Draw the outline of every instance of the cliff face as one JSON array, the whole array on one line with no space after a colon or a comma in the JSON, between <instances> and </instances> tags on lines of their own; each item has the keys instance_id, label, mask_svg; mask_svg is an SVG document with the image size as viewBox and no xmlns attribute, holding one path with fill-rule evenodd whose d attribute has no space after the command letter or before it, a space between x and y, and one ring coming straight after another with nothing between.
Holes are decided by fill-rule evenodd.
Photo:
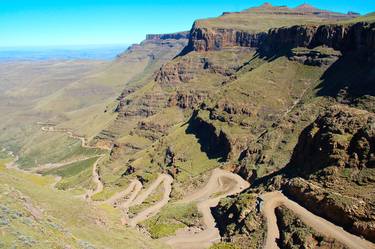
<instances>
[{"instance_id":1,"label":"cliff face","mask_svg":"<svg viewBox=\"0 0 375 249\"><path fill-rule=\"evenodd\" d=\"M176 40L185 39L189 39L190 32L188 31L184 31L186 32L182 32L167 34L150 34L146 35L146 40L165 40L172 39Z\"/></svg>"},{"instance_id":2,"label":"cliff face","mask_svg":"<svg viewBox=\"0 0 375 249\"><path fill-rule=\"evenodd\" d=\"M374 54L375 48L375 23L371 24L364 22L347 25L297 25L290 27L277 28L271 29L267 32L254 33L230 29L212 29L199 26L195 24L191 31L188 46L184 49L183 53L187 53L193 51L204 51L219 50L224 48L237 46L258 48L264 53L275 53L283 49L287 49L301 47L314 48L318 46L326 46L344 52L355 51L359 50Z\"/></svg>"},{"instance_id":3,"label":"cliff face","mask_svg":"<svg viewBox=\"0 0 375 249\"><path fill-rule=\"evenodd\" d=\"M261 49L265 51L274 53L282 49L301 47L314 48L320 46L326 46L343 52L358 51L365 51L370 54L373 54L375 50L375 23L370 24L362 22L351 25L323 25L317 26L313 25L305 26L296 26L284 28L271 29L268 33L265 40L262 44Z\"/></svg>"},{"instance_id":4,"label":"cliff face","mask_svg":"<svg viewBox=\"0 0 375 249\"><path fill-rule=\"evenodd\" d=\"M187 53L191 51L204 51L219 50L226 47L232 47L236 46L247 47L258 47L265 38L265 33L253 33L231 29L213 29L202 27L200 27L195 23L190 33L189 45L185 48L183 53Z\"/></svg>"}]
</instances>

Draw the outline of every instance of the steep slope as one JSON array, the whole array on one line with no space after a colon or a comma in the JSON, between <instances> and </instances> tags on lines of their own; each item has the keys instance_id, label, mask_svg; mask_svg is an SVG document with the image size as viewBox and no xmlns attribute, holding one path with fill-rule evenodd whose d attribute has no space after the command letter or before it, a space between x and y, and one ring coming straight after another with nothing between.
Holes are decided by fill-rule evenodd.
<instances>
[{"instance_id":1,"label":"steep slope","mask_svg":"<svg viewBox=\"0 0 375 249\"><path fill-rule=\"evenodd\" d=\"M55 177L47 177L24 172L14 169L6 169L5 164L12 160L2 151L0 158L0 189L1 195L0 216L1 238L0 246L4 248L10 248L14 247L25 248L135 248L166 248L165 245L145 238L135 230L121 226L120 221L120 213L108 206L102 205L94 205L77 198L68 192L55 190L51 187L55 182Z\"/></svg>"}]
</instances>

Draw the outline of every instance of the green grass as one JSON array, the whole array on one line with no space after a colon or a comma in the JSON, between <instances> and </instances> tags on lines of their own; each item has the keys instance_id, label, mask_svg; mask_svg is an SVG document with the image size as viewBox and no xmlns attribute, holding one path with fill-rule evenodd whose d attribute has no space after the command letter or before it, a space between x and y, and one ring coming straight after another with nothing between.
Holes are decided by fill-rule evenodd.
<instances>
[{"instance_id":1,"label":"green grass","mask_svg":"<svg viewBox=\"0 0 375 249\"><path fill-rule=\"evenodd\" d=\"M57 163L83 157L98 155L102 151L98 149L91 149L82 147L80 141L69 137L64 133L36 133L30 140L23 148L19 153L20 154L20 158L18 162L21 168L25 168L25 169L49 163Z\"/></svg>"},{"instance_id":2,"label":"green grass","mask_svg":"<svg viewBox=\"0 0 375 249\"><path fill-rule=\"evenodd\" d=\"M62 178L56 185L56 189L57 188L61 190L67 190L75 188L84 189L89 189L93 187L92 176L92 170L91 168L87 168L78 173L78 174L67 177Z\"/></svg>"},{"instance_id":3,"label":"green grass","mask_svg":"<svg viewBox=\"0 0 375 249\"><path fill-rule=\"evenodd\" d=\"M87 189L92 187L92 169L93 165L98 159L98 157L95 157L85 160L77 162L54 169L48 170L42 172L43 175L54 175L62 177L61 181L56 184L57 189L66 190L76 188L76 190L80 190L79 193L83 191L83 189Z\"/></svg>"},{"instance_id":4,"label":"green grass","mask_svg":"<svg viewBox=\"0 0 375 249\"><path fill-rule=\"evenodd\" d=\"M364 22L368 22L372 23L375 22L375 12L371 12L373 13L370 13L366 15L358 17L354 19L342 21L339 23L351 23Z\"/></svg>"},{"instance_id":5,"label":"green grass","mask_svg":"<svg viewBox=\"0 0 375 249\"><path fill-rule=\"evenodd\" d=\"M322 244L327 246L327 248L343 248L344 246L339 242L320 233L314 230L310 227L304 224L292 211L288 210L285 206L280 206L276 211L278 222L278 224L281 224L280 245L283 247L298 248L302 247L309 248L316 245L316 243Z\"/></svg>"},{"instance_id":6,"label":"green grass","mask_svg":"<svg viewBox=\"0 0 375 249\"><path fill-rule=\"evenodd\" d=\"M155 216L146 221L142 223L146 228L150 234L152 238L156 239L169 236L174 235L178 229L199 224L200 215L194 203L188 204L169 203Z\"/></svg>"},{"instance_id":7,"label":"green grass","mask_svg":"<svg viewBox=\"0 0 375 249\"><path fill-rule=\"evenodd\" d=\"M0 167L0 216L1 242L3 247L8 248L15 246L19 248L39 248L44 249L69 247L74 248L81 248L90 245L96 248L168 248L158 242L149 240L135 230L120 225L121 214L118 209L103 205L95 206L79 199L67 192L54 190L50 186L55 182L54 177L33 175L15 170L7 170L1 162ZM43 210L40 216L31 215L38 209Z\"/></svg>"},{"instance_id":8,"label":"green grass","mask_svg":"<svg viewBox=\"0 0 375 249\"><path fill-rule=\"evenodd\" d=\"M105 185L103 191L100 192L92 196L91 199L94 201L104 201L108 199L118 192L122 191L127 186L119 186L113 187L115 186L109 186Z\"/></svg>"},{"instance_id":9,"label":"green grass","mask_svg":"<svg viewBox=\"0 0 375 249\"><path fill-rule=\"evenodd\" d=\"M66 165L65 166L45 171L41 174L46 175L55 175L60 176L64 178L70 177L78 174L87 169L92 167L94 163L98 160L98 157L94 157L86 160L81 161Z\"/></svg>"}]
</instances>

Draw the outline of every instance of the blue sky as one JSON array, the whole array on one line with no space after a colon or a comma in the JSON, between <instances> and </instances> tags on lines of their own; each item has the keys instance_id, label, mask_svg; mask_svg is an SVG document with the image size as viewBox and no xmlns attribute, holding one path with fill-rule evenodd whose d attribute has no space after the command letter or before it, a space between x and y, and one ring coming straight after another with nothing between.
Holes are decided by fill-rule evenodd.
<instances>
[{"instance_id":1,"label":"blue sky","mask_svg":"<svg viewBox=\"0 0 375 249\"><path fill-rule=\"evenodd\" d=\"M194 20L201 18L218 16L224 11L237 11L261 4L265 1L251 0L140 0L135 1L117 0L0 0L0 47L73 45L94 44L129 44L139 42L144 39L146 33L162 33L189 30ZM320 8L344 12L349 10L359 12L363 14L375 11L375 0L310 0L308 3ZM277 5L287 5L294 8L305 0L272 0L268 2Z\"/></svg>"}]
</instances>

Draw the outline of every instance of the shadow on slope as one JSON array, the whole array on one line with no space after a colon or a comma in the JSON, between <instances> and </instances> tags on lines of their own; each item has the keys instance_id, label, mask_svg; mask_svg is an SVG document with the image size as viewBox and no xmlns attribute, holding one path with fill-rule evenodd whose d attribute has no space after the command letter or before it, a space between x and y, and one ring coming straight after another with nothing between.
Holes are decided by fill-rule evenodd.
<instances>
[{"instance_id":1,"label":"shadow on slope","mask_svg":"<svg viewBox=\"0 0 375 249\"><path fill-rule=\"evenodd\" d=\"M353 53L349 54L345 54L329 67L322 77L322 82L318 87L318 96L326 96L335 97L343 101L349 102L353 98L361 97L367 95L375 96L375 61L364 54L358 53Z\"/></svg>"},{"instance_id":2,"label":"shadow on slope","mask_svg":"<svg viewBox=\"0 0 375 249\"><path fill-rule=\"evenodd\" d=\"M193 134L198 140L198 142L201 146L201 151L206 152L208 159L218 159L224 163L227 159L231 149L230 143L226 135L221 131L217 131L215 126L203 120L202 118L198 117L198 113L194 112L192 116L188 122L188 126L186 130L186 134Z\"/></svg>"}]
</instances>

